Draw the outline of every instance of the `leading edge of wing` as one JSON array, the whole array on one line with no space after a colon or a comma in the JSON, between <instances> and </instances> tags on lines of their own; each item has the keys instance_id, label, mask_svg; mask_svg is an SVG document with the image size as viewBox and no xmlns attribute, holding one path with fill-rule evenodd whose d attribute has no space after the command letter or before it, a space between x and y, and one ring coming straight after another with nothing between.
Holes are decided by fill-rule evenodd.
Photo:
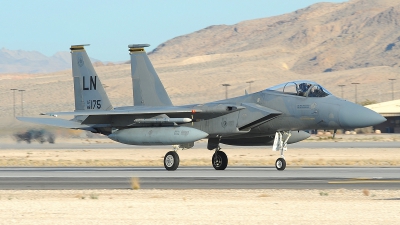
<instances>
[{"instance_id":1,"label":"leading edge of wing","mask_svg":"<svg viewBox=\"0 0 400 225\"><path fill-rule=\"evenodd\" d=\"M57 112L43 113L40 115L46 115L55 116L62 115L77 116L82 115L80 116L102 115L129 115L152 114L158 114L181 113L194 113L201 112L201 110L197 110L194 112L191 108L169 107L136 107L132 109L122 109L110 110L94 111L86 110L82 111L66 112Z\"/></svg>"}]
</instances>

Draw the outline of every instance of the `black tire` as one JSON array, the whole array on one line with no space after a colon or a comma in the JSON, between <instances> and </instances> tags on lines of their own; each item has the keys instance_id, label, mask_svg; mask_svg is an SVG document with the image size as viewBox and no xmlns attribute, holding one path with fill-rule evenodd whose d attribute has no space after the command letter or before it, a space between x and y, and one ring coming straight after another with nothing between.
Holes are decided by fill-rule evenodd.
<instances>
[{"instance_id":1,"label":"black tire","mask_svg":"<svg viewBox=\"0 0 400 225\"><path fill-rule=\"evenodd\" d=\"M228 164L228 158L226 154L222 151L217 151L217 152L213 154L212 159L212 164L216 171L217 170L225 170Z\"/></svg>"},{"instance_id":2,"label":"black tire","mask_svg":"<svg viewBox=\"0 0 400 225\"><path fill-rule=\"evenodd\" d=\"M285 170L286 166L286 162L284 158L278 158L275 163L275 166L277 170L281 171Z\"/></svg>"},{"instance_id":3,"label":"black tire","mask_svg":"<svg viewBox=\"0 0 400 225\"><path fill-rule=\"evenodd\" d=\"M175 151L171 151L167 153L166 154L164 158L164 167L169 171L175 171L179 166L179 156Z\"/></svg>"}]
</instances>

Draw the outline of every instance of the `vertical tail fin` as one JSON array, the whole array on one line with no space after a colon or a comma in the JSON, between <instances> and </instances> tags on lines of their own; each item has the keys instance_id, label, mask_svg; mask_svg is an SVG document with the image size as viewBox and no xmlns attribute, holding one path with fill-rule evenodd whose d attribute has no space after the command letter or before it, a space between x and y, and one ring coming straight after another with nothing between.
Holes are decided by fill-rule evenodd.
<instances>
[{"instance_id":1,"label":"vertical tail fin","mask_svg":"<svg viewBox=\"0 0 400 225\"><path fill-rule=\"evenodd\" d=\"M75 105L75 110L112 110L113 108L105 91L84 48L85 45L72 45L70 49L71 50L72 64L72 69L74 85Z\"/></svg>"},{"instance_id":2,"label":"vertical tail fin","mask_svg":"<svg viewBox=\"0 0 400 225\"><path fill-rule=\"evenodd\" d=\"M135 106L172 106L172 103L164 87L157 74L144 49L144 47L148 47L148 44L134 44L128 46L129 48L131 60L131 71L133 86L133 97Z\"/></svg>"}]
</instances>

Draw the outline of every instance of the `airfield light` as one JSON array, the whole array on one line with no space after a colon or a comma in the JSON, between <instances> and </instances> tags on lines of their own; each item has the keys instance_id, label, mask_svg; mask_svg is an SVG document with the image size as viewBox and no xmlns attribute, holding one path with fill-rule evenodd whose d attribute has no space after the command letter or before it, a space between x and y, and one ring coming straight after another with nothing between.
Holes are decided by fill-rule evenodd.
<instances>
[{"instance_id":1,"label":"airfield light","mask_svg":"<svg viewBox=\"0 0 400 225\"><path fill-rule=\"evenodd\" d=\"M21 115L23 118L24 113L23 115L23 101L24 103L23 98L23 92L26 90L18 90L21 94Z\"/></svg>"},{"instance_id":2,"label":"airfield light","mask_svg":"<svg viewBox=\"0 0 400 225\"><path fill-rule=\"evenodd\" d=\"M15 91L19 89L12 88L14 89L9 89L13 91L13 117L15 120L16 115L15 102Z\"/></svg>"},{"instance_id":3,"label":"airfield light","mask_svg":"<svg viewBox=\"0 0 400 225\"><path fill-rule=\"evenodd\" d=\"M228 86L232 86L229 84L222 84L222 86L225 86L225 96L227 100L228 97Z\"/></svg>"},{"instance_id":4,"label":"airfield light","mask_svg":"<svg viewBox=\"0 0 400 225\"><path fill-rule=\"evenodd\" d=\"M391 81L392 95L392 100L394 100L394 81L397 79L392 78L388 79Z\"/></svg>"},{"instance_id":5,"label":"airfield light","mask_svg":"<svg viewBox=\"0 0 400 225\"><path fill-rule=\"evenodd\" d=\"M249 82L245 82L249 84L249 93L253 93L251 91L251 83L255 82L253 81L247 81Z\"/></svg>"},{"instance_id":6,"label":"airfield light","mask_svg":"<svg viewBox=\"0 0 400 225\"><path fill-rule=\"evenodd\" d=\"M361 83L355 83L357 82L353 83L350 83L355 85L355 103L357 103L357 85Z\"/></svg>"},{"instance_id":7,"label":"airfield light","mask_svg":"<svg viewBox=\"0 0 400 225\"><path fill-rule=\"evenodd\" d=\"M344 99L343 96L343 87L347 85L344 85L342 84L337 86L341 87L341 98Z\"/></svg>"}]
</instances>

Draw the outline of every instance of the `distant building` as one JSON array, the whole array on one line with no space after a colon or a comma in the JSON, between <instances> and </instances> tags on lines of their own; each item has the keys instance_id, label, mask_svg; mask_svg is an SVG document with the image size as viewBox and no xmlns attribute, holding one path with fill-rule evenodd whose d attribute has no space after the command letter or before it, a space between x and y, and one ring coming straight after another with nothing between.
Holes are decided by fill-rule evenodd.
<instances>
[{"instance_id":1,"label":"distant building","mask_svg":"<svg viewBox=\"0 0 400 225\"><path fill-rule=\"evenodd\" d=\"M400 100L395 100L391 101L385 102L364 106L380 114L385 117L387 121L374 127L374 129L378 129L382 131L380 132L387 133L400 133Z\"/></svg>"}]
</instances>

